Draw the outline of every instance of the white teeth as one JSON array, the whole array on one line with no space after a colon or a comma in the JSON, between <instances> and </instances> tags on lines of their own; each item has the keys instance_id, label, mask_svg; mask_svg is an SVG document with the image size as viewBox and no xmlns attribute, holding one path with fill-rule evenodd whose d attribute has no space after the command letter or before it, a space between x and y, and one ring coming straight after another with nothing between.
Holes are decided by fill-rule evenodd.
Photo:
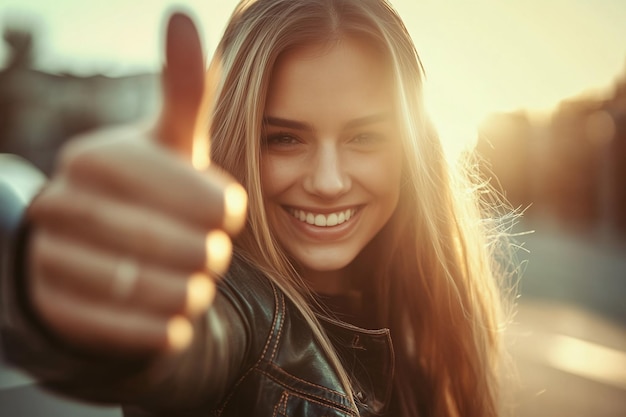
<instances>
[{"instance_id":1,"label":"white teeth","mask_svg":"<svg viewBox=\"0 0 626 417\"><path fill-rule=\"evenodd\" d=\"M356 213L356 209L350 209L326 215L322 214L315 214L296 209L290 209L290 213L297 219L308 224L320 227L330 227L339 225L347 221Z\"/></svg>"}]
</instances>

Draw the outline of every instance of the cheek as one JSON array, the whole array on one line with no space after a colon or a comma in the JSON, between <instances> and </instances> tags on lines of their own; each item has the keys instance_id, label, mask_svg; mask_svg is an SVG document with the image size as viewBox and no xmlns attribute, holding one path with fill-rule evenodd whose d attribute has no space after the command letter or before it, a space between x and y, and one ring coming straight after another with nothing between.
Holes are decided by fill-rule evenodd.
<instances>
[{"instance_id":1,"label":"cheek","mask_svg":"<svg viewBox=\"0 0 626 417\"><path fill-rule=\"evenodd\" d=\"M263 195L267 198L271 198L289 188L297 179L299 175L298 166L288 159L266 154L261 156L261 185Z\"/></svg>"},{"instance_id":2,"label":"cheek","mask_svg":"<svg viewBox=\"0 0 626 417\"><path fill-rule=\"evenodd\" d=\"M388 199L384 201L395 205L399 194L402 171L402 162L400 153L394 150L383 154L377 155L362 161L359 163L358 174L358 180L371 194Z\"/></svg>"},{"instance_id":3,"label":"cheek","mask_svg":"<svg viewBox=\"0 0 626 417\"><path fill-rule=\"evenodd\" d=\"M280 179L285 177L280 175L280 165L270 157L264 154L261 159L261 180L262 194L266 197L270 197L278 192L281 187Z\"/></svg>"}]
</instances>

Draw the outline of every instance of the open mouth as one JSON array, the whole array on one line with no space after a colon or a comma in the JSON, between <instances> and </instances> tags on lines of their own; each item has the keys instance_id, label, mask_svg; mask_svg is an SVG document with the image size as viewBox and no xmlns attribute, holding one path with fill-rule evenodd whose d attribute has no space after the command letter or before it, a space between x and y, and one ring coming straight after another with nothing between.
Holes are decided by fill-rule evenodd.
<instances>
[{"instance_id":1,"label":"open mouth","mask_svg":"<svg viewBox=\"0 0 626 417\"><path fill-rule=\"evenodd\" d=\"M320 227L333 227L345 223L357 213L358 209L359 208L355 207L327 214L315 213L293 208L287 208L287 211L295 218L301 222Z\"/></svg>"}]
</instances>

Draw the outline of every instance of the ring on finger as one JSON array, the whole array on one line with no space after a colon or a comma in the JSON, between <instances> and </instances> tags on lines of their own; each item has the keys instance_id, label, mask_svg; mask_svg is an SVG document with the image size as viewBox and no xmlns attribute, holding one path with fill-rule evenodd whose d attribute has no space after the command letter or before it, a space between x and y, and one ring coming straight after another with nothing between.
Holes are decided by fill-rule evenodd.
<instances>
[{"instance_id":1,"label":"ring on finger","mask_svg":"<svg viewBox=\"0 0 626 417\"><path fill-rule=\"evenodd\" d=\"M115 299L122 301L127 299L132 294L137 282L139 274L139 268L138 264L135 260L128 258L122 258L117 265L115 271L112 283L112 294Z\"/></svg>"}]
</instances>

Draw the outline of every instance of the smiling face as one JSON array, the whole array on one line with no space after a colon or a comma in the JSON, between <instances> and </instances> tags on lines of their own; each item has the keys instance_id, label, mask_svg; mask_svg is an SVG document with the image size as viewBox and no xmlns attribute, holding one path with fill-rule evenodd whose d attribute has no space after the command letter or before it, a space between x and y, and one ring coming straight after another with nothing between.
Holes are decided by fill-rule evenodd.
<instances>
[{"instance_id":1,"label":"smiling face","mask_svg":"<svg viewBox=\"0 0 626 417\"><path fill-rule=\"evenodd\" d=\"M398 203L401 172L401 145L395 122L391 76L382 56L364 41L343 36L339 41L330 45L313 45L289 51L280 57L272 75L264 117L263 148L261 162L263 195L271 229L284 249L301 268L304 278L312 281L313 288L324 287L323 278L341 271L350 264L390 219Z\"/></svg>"}]
</instances>

